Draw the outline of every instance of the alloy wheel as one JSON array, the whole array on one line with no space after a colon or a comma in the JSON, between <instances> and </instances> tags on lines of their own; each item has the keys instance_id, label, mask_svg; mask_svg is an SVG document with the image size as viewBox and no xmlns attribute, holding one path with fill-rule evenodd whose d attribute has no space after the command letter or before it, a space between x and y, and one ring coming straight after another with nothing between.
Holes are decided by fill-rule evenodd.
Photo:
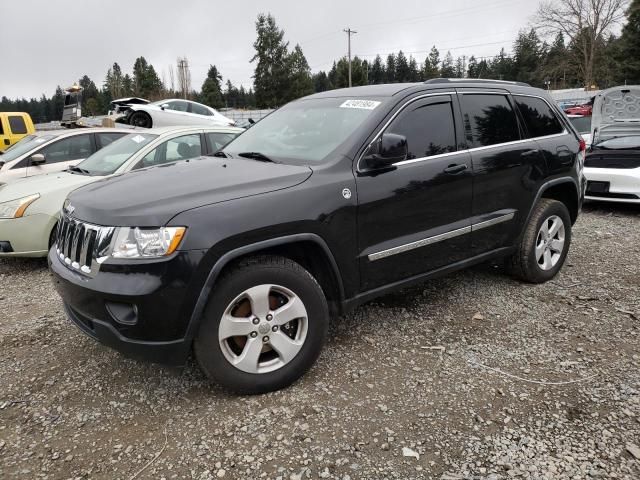
<instances>
[{"instance_id":1,"label":"alloy wheel","mask_svg":"<svg viewBox=\"0 0 640 480\"><path fill-rule=\"evenodd\" d=\"M559 216L553 215L545 220L542 224L536 238L535 255L538 265L541 269L546 271L555 267L562 255L565 244L565 228L563 220Z\"/></svg>"}]
</instances>

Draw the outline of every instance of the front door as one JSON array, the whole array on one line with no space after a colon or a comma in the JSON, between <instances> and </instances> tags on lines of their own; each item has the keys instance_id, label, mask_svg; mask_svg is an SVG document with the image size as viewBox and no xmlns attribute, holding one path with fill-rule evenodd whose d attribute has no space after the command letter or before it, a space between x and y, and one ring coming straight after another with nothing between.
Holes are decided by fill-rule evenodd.
<instances>
[{"instance_id":1,"label":"front door","mask_svg":"<svg viewBox=\"0 0 640 480\"><path fill-rule=\"evenodd\" d=\"M369 290L413 276L428 272L464 259L470 251L470 224L472 193L472 177L470 157L466 151L458 151L459 139L456 132L461 128L455 96L439 94L411 100L406 104L384 131L406 136L409 154L407 159L381 171L357 171L359 249L362 291Z\"/></svg>"}]
</instances>

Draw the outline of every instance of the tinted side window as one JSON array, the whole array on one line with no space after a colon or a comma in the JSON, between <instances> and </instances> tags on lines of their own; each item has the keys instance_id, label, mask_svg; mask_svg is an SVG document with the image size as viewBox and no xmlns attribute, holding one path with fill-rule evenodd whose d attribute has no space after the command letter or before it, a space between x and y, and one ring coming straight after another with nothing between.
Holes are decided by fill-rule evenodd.
<instances>
[{"instance_id":1,"label":"tinted side window","mask_svg":"<svg viewBox=\"0 0 640 480\"><path fill-rule=\"evenodd\" d=\"M462 102L463 118L467 139L471 148L492 145L520 140L520 135L516 116L506 96L490 94L465 94L461 96Z\"/></svg>"},{"instance_id":2,"label":"tinted side window","mask_svg":"<svg viewBox=\"0 0 640 480\"><path fill-rule=\"evenodd\" d=\"M211 116L212 112L208 109L202 106L195 103L191 103L192 109L192 113L200 115Z\"/></svg>"},{"instance_id":3,"label":"tinted side window","mask_svg":"<svg viewBox=\"0 0 640 480\"><path fill-rule=\"evenodd\" d=\"M114 141L127 134L123 133L118 133L114 132L112 133L96 133L96 137L98 145L97 145L99 149L105 147Z\"/></svg>"},{"instance_id":4,"label":"tinted side window","mask_svg":"<svg viewBox=\"0 0 640 480\"><path fill-rule=\"evenodd\" d=\"M529 133L532 137L537 137L562 133L564 129L549 105L543 99L532 97L514 96L516 103L523 117Z\"/></svg>"},{"instance_id":5,"label":"tinted side window","mask_svg":"<svg viewBox=\"0 0 640 480\"><path fill-rule=\"evenodd\" d=\"M418 101L408 106L393 122L387 130L388 132L405 136L408 144L408 159L421 158L454 151L456 150L455 127L451 101L447 98L436 100Z\"/></svg>"},{"instance_id":6,"label":"tinted side window","mask_svg":"<svg viewBox=\"0 0 640 480\"><path fill-rule=\"evenodd\" d=\"M37 153L44 153L47 164L53 163L84 159L88 157L92 152L91 135L87 134L82 134L67 138L61 140L45 147Z\"/></svg>"},{"instance_id":7,"label":"tinted side window","mask_svg":"<svg viewBox=\"0 0 640 480\"><path fill-rule=\"evenodd\" d=\"M11 130L13 134L27 134L27 128L23 117L19 116L9 116L8 119Z\"/></svg>"}]
</instances>

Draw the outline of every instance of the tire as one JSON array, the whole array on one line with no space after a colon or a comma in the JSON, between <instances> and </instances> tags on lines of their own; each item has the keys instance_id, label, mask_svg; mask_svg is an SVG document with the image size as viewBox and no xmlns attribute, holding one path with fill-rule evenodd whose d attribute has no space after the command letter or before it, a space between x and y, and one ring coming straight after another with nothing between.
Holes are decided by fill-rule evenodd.
<instances>
[{"instance_id":1,"label":"tire","mask_svg":"<svg viewBox=\"0 0 640 480\"><path fill-rule=\"evenodd\" d=\"M514 277L530 283L543 283L554 278L563 266L571 244L571 220L567 207L559 201L543 198L536 205L518 245L516 252L507 259L507 268ZM546 232L550 233L550 238L545 239ZM559 226L554 222L562 222Z\"/></svg>"},{"instance_id":2,"label":"tire","mask_svg":"<svg viewBox=\"0 0 640 480\"><path fill-rule=\"evenodd\" d=\"M218 281L205 308L203 318L194 342L194 354L201 368L208 377L229 390L244 394L259 394L284 388L299 379L316 361L326 340L329 318L327 301L320 286L311 274L298 264L286 258L273 256L260 256L243 261ZM288 315L293 319L283 324ZM230 337L229 333L240 333Z\"/></svg>"},{"instance_id":3,"label":"tire","mask_svg":"<svg viewBox=\"0 0 640 480\"><path fill-rule=\"evenodd\" d=\"M130 125L143 128L152 128L152 121L151 117L148 113L140 111L141 112L134 112L131 116L129 122Z\"/></svg>"}]
</instances>

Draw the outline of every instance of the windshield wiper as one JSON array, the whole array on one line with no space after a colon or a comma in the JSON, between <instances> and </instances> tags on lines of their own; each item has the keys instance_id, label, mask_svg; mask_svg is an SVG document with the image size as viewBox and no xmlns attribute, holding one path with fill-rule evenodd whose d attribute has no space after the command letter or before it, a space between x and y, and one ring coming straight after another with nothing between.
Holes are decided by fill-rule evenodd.
<instances>
[{"instance_id":1,"label":"windshield wiper","mask_svg":"<svg viewBox=\"0 0 640 480\"><path fill-rule=\"evenodd\" d=\"M266 162L275 163L279 163L259 152L243 152L238 154L238 156L242 157L256 160Z\"/></svg>"},{"instance_id":2,"label":"windshield wiper","mask_svg":"<svg viewBox=\"0 0 640 480\"><path fill-rule=\"evenodd\" d=\"M77 172L86 175L90 175L90 173L89 171L76 166L69 166L67 170L71 172Z\"/></svg>"}]
</instances>

